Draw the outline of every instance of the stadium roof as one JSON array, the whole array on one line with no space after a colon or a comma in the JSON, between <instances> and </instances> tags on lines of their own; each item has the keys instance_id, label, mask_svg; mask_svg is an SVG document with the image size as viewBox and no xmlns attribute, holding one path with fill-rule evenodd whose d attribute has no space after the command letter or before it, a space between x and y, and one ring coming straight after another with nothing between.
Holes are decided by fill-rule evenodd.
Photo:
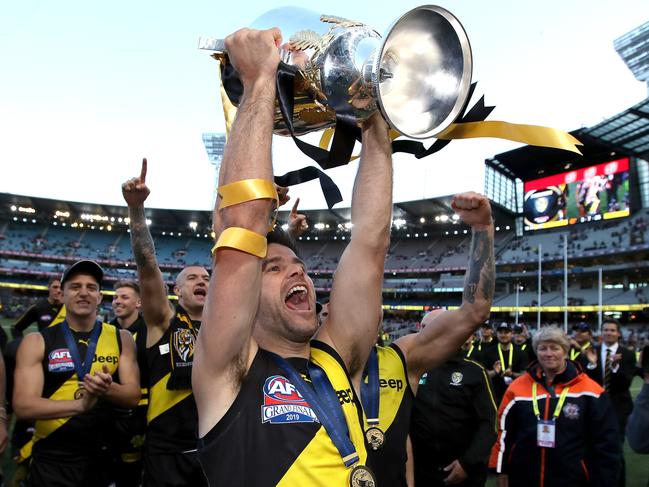
<instances>
[{"instance_id":1,"label":"stadium roof","mask_svg":"<svg viewBox=\"0 0 649 487\"><path fill-rule=\"evenodd\" d=\"M617 157L632 156L649 159L649 97L638 104L590 128L583 128L570 133L584 144L581 148L584 157L567 151L531 146L527 146L499 154L485 162L510 177L526 181L607 161Z\"/></svg>"},{"instance_id":2,"label":"stadium roof","mask_svg":"<svg viewBox=\"0 0 649 487\"><path fill-rule=\"evenodd\" d=\"M0 222L15 219L35 220L39 222L52 222L59 211L58 221L91 223L98 226L111 224L117 231L119 226L126 227L124 220L128 215L127 207L56 200L4 193L0 193ZM407 221L402 226L403 231L422 229L433 231L432 226L436 216L446 215L450 217L453 213L450 203L451 196L439 198L398 203L393 206L393 218ZM188 228L191 221L197 223L194 233L203 234L210 231L212 215L210 211L162 209L147 209L146 213L156 231L185 231L192 233ZM351 208L329 209L300 211L306 215L311 225L318 223L329 224L333 229L351 220ZM514 222L512 214L493 206L495 220L504 225ZM291 205L290 201L279 214L278 221L286 223ZM438 231L449 229L439 227Z\"/></svg>"}]
</instances>

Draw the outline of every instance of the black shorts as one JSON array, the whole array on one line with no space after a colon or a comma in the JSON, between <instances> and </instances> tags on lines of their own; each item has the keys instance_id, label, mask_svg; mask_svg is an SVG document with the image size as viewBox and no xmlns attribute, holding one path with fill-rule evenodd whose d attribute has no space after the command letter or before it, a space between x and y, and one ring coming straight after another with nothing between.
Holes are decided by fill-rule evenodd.
<instances>
[{"instance_id":1,"label":"black shorts","mask_svg":"<svg viewBox=\"0 0 649 487\"><path fill-rule=\"evenodd\" d=\"M198 453L195 451L184 453L170 453L152 454L145 451L144 458L144 476L143 487L207 487L208 483L204 475L198 459Z\"/></svg>"},{"instance_id":2,"label":"black shorts","mask_svg":"<svg viewBox=\"0 0 649 487\"><path fill-rule=\"evenodd\" d=\"M109 485L106 477L106 473L102 467L102 463L99 459L68 462L58 459L43 457L35 455L29 467L29 473L26 485L30 487L101 487Z\"/></svg>"}]
</instances>

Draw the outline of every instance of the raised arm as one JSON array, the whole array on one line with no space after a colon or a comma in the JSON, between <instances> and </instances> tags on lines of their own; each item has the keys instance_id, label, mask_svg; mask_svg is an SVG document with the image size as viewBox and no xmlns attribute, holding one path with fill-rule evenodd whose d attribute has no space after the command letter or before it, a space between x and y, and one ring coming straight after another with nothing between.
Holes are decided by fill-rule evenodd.
<instances>
[{"instance_id":1,"label":"raised arm","mask_svg":"<svg viewBox=\"0 0 649 487\"><path fill-rule=\"evenodd\" d=\"M129 180L122 185L122 194L128 206L131 244L137 267L139 284L141 289L141 298L143 315L147 328L147 345L153 345L160 339L167 329L173 314L173 310L167 298L167 287L157 262L154 244L146 220L144 203L150 193L149 189L146 185L147 163L146 157L142 162L141 172L140 176Z\"/></svg>"},{"instance_id":2,"label":"raised arm","mask_svg":"<svg viewBox=\"0 0 649 487\"><path fill-rule=\"evenodd\" d=\"M192 375L192 383L199 413L199 434L204 434L218 421L229 407L239 391L241 379L247 371L257 347L251 336L261 290L261 257L234 248L222 247L214 252L213 269L197 342ZM219 187L247 179L273 180L271 156L276 71L280 59L276 45L282 37L278 29L259 31L243 29L228 37L226 43L230 59L239 74L245 90L225 150L219 176ZM222 198L218 196L212 218L217 241L226 229L241 228L265 237L273 204L271 199L257 199L219 209Z\"/></svg>"},{"instance_id":3,"label":"raised arm","mask_svg":"<svg viewBox=\"0 0 649 487\"><path fill-rule=\"evenodd\" d=\"M466 272L462 303L459 309L424 318L425 327L421 332L400 338L396 343L404 354L408 368L410 385L416 390L419 379L424 372L439 365L444 362L459 349L462 344L489 316L494 291L495 279L494 248L494 231L489 200L485 196L472 192L454 196L452 203L452 207L465 223L472 227L472 239L469 254L468 268Z\"/></svg>"},{"instance_id":4,"label":"raised arm","mask_svg":"<svg viewBox=\"0 0 649 487\"><path fill-rule=\"evenodd\" d=\"M318 339L326 342L333 346L345 361L351 375L355 375L362 370L369 355L369 351L376 341L378 328L381 320L382 289L385 258L389 244L392 209L392 157L388 126L377 112L363 125L363 141L360 162L354 185L352 200L352 226L351 240L343 254L334 276L329 305L329 317L318 335Z\"/></svg>"}]
</instances>

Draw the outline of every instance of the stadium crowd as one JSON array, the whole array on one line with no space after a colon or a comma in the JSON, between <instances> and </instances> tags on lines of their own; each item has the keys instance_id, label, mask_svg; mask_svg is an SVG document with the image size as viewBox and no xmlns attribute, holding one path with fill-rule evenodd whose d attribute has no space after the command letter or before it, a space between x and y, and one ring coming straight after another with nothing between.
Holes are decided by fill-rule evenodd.
<instances>
[{"instance_id":1,"label":"stadium crowd","mask_svg":"<svg viewBox=\"0 0 649 487\"><path fill-rule=\"evenodd\" d=\"M489 199L475 192L457 194L451 207L472 232L465 249L444 249L443 257L467 255L461 306L431 311L415 324L408 316L384 321L382 287L391 227L392 160L388 126L376 115L362 125L362 151L352 198L352 237L341 255L324 261L336 267L328 303L320 303L296 241L306 224L294 204L287 232L269 223L276 207L289 201L287 190L272 183L271 143L280 32L241 30L226 39L229 55L241 78L243 95L223 159L213 220L216 243L212 251L212 274L197 264L184 267L173 280L174 305L145 217L147 161L143 160L140 175L125 182L121 190L129 211L130 241L138 278L115 282L110 321L100 308L106 283L103 267L90 258L66 265L59 279L50 279L48 296L31 306L14 324L0 373L8 404L0 423L0 449L8 444L18 468L8 485L45 486L318 486L484 486L490 473L500 486L626 486L623 447L626 433L634 450L648 452L649 351L628 350L619 321L605 318L599 338L588 323L576 323L571 336L552 324L532 333L527 327L488 321L495 291L494 227ZM629 388L637 374L646 382L634 407ZM9 441L7 415L17 417ZM23 336L24 329L34 322L39 331Z\"/></svg>"}]
</instances>

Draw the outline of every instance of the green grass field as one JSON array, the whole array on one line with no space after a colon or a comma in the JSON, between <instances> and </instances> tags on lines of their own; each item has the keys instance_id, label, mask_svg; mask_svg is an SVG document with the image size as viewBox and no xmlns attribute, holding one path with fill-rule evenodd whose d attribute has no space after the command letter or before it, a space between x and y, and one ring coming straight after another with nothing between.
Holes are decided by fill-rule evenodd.
<instances>
[{"instance_id":1,"label":"green grass field","mask_svg":"<svg viewBox=\"0 0 649 487\"><path fill-rule=\"evenodd\" d=\"M649 476L649 456L645 455L639 455L631 451L627 444L625 444L625 456L627 468L627 487L646 487ZM14 467L8 452L5 452L2 463L5 474L6 479L13 473ZM631 391L634 397L639 391L642 385L642 381L637 377L632 384ZM0 324L5 330L9 336L11 336L9 328L11 321L4 319L0 319ZM491 479L486 483L487 487L495 487L495 480ZM28 329L27 332L32 331L36 331L35 325L32 329Z\"/></svg>"}]
</instances>

